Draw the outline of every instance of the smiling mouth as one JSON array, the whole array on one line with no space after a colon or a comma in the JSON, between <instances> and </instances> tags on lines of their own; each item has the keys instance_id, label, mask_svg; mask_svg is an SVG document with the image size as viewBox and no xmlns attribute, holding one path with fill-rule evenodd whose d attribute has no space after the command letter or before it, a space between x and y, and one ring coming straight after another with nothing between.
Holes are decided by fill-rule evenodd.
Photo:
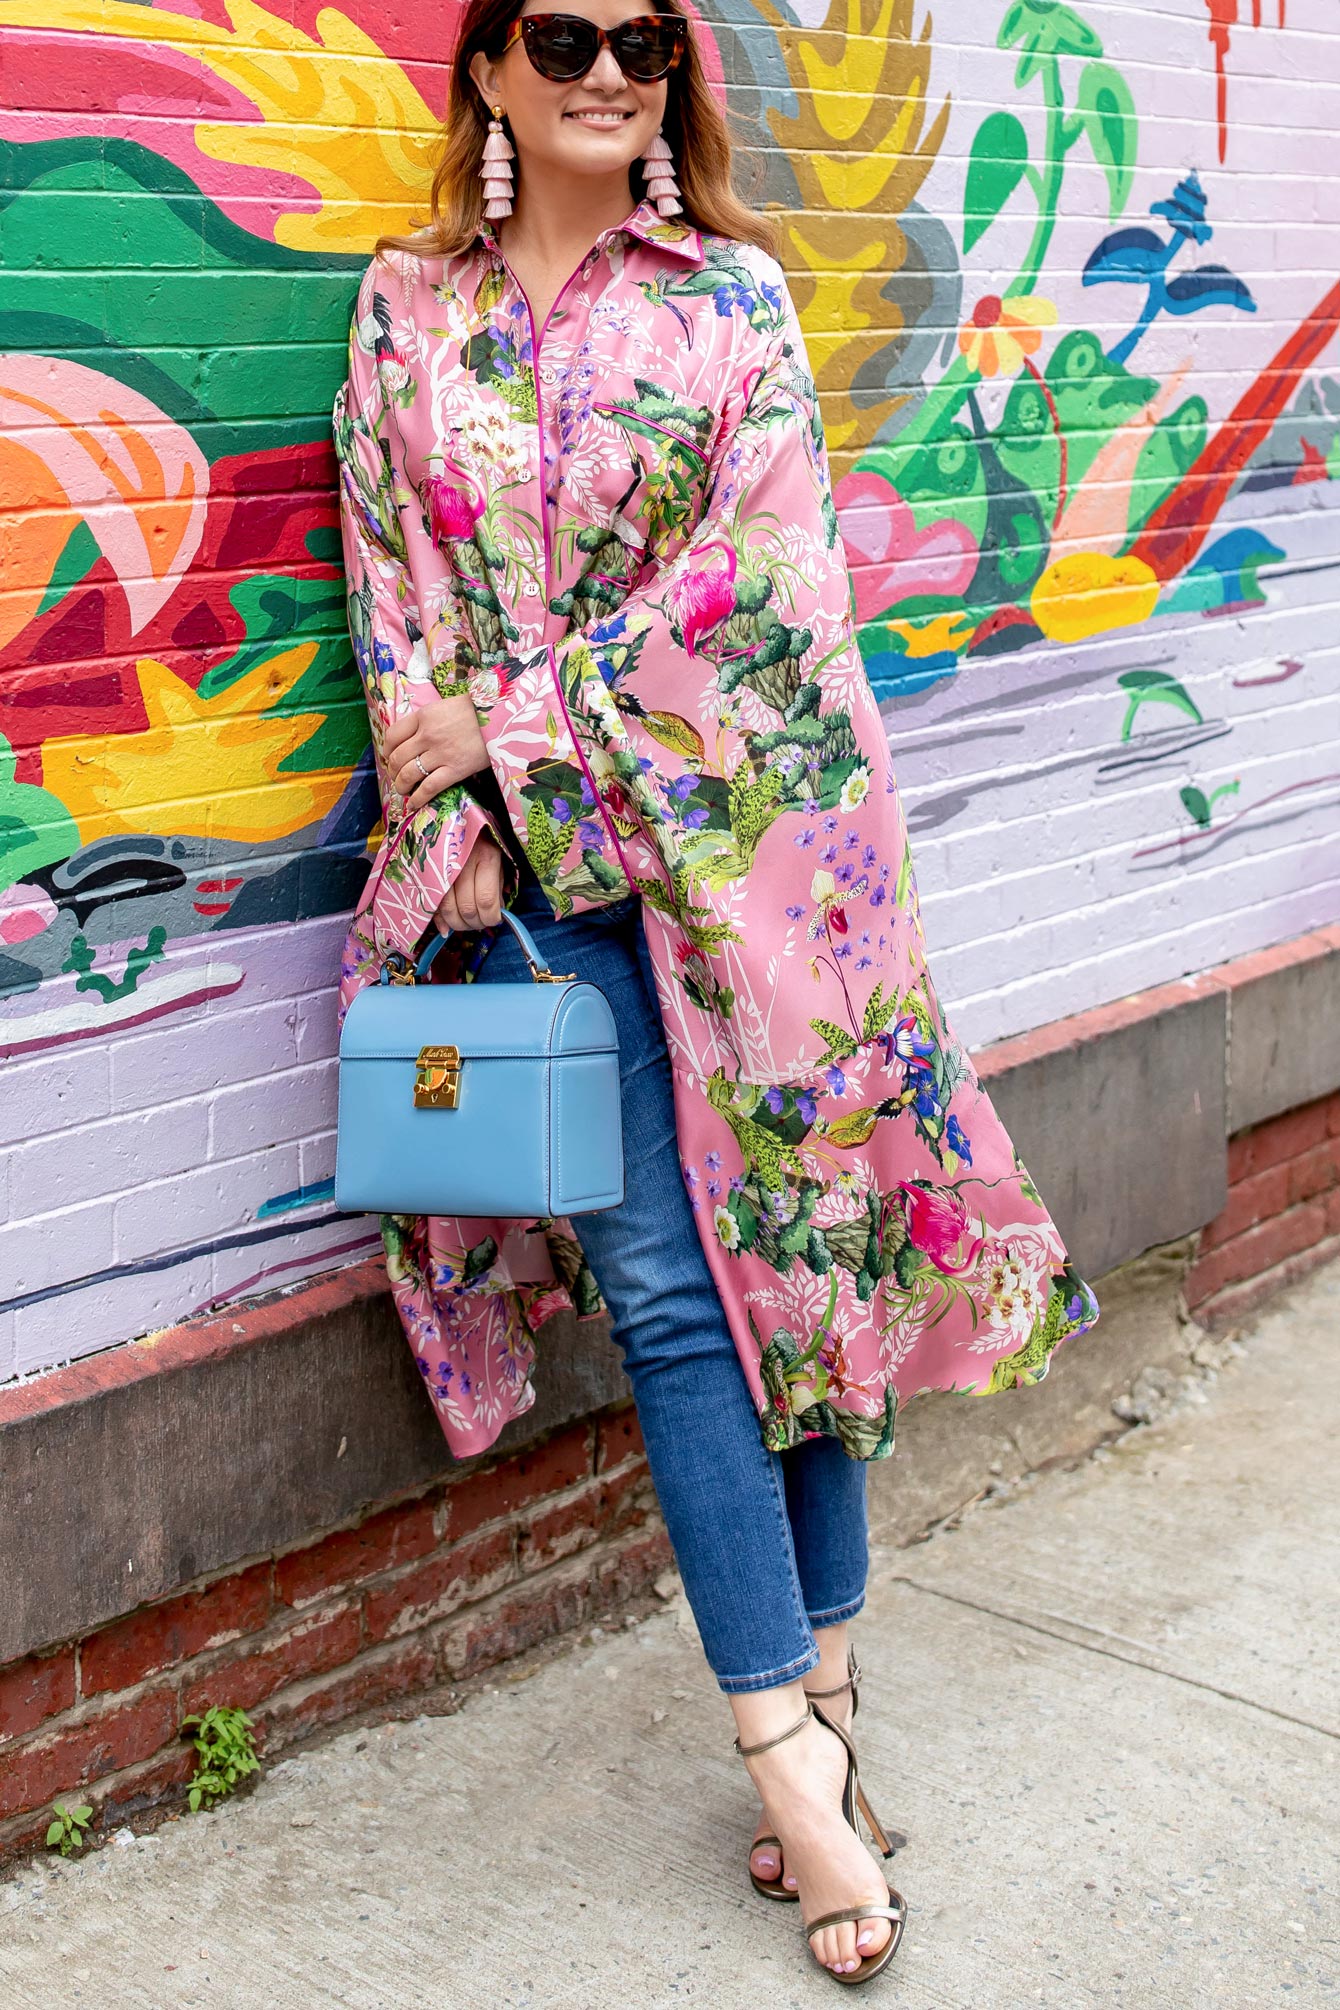
<instances>
[{"instance_id":1,"label":"smiling mouth","mask_svg":"<svg viewBox=\"0 0 1340 2010\"><path fill-rule=\"evenodd\" d=\"M631 111L579 111L564 113L564 118L587 124L594 127L612 129L626 122L634 116Z\"/></svg>"}]
</instances>

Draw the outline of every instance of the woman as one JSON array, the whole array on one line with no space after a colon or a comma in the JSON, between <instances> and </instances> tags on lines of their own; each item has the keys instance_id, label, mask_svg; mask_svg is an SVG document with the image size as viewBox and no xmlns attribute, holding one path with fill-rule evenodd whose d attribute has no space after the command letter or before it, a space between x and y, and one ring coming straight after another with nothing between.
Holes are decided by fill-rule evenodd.
<instances>
[{"instance_id":1,"label":"woman","mask_svg":"<svg viewBox=\"0 0 1340 2010\"><path fill-rule=\"evenodd\" d=\"M813 1955L845 1984L868 1980L896 1950L905 1910L859 1839L850 1726L857 1676L846 1633L865 1596L865 1462L890 1453L897 1396L940 1387L984 1392L1038 1379L1056 1343L1092 1324L1097 1311L941 1012L924 962L916 889L883 728L852 637L849 590L806 349L766 223L731 194L729 141L686 21L672 8L638 16L635 0L574 0L562 16L511 0L471 0L461 25L430 227L380 248L357 297L347 383L336 405L351 631L366 687L388 830L349 938L342 1000L435 928L451 932L449 981L525 981L502 904L523 915L552 964L602 985L619 1022L628 1192L621 1208L569 1222L386 1221L390 1274L401 1314L452 1449L477 1452L531 1402L531 1333L558 1307L610 1314L633 1387L653 1475L700 1634L764 1805L749 1868L760 1893L799 1901Z\"/></svg>"}]
</instances>

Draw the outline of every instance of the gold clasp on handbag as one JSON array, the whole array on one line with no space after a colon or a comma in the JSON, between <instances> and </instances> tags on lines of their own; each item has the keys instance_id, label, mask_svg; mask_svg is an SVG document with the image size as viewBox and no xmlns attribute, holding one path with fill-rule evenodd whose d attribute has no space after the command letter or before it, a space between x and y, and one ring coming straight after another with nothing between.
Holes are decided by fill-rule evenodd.
<instances>
[{"instance_id":1,"label":"gold clasp on handbag","mask_svg":"<svg viewBox=\"0 0 1340 2010\"><path fill-rule=\"evenodd\" d=\"M416 1108L437 1109L454 1109L458 1106L461 1066L459 1051L455 1045L424 1046L418 1054L414 1091L414 1104Z\"/></svg>"}]
</instances>

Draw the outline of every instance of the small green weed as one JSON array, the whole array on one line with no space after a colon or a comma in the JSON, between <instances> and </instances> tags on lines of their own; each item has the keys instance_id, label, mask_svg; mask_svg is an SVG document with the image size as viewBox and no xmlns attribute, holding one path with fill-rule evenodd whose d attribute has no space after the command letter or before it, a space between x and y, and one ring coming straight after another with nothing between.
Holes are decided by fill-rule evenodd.
<instances>
[{"instance_id":1,"label":"small green weed","mask_svg":"<svg viewBox=\"0 0 1340 2010\"><path fill-rule=\"evenodd\" d=\"M56 1848L63 1857L67 1857L83 1847L93 1811L89 1805L83 1805L72 1809L57 1801L54 1805L55 1818L49 1826L46 1835L47 1848Z\"/></svg>"},{"instance_id":2,"label":"small green weed","mask_svg":"<svg viewBox=\"0 0 1340 2010\"><path fill-rule=\"evenodd\" d=\"M192 1740L198 1763L187 1793L191 1812L210 1807L233 1792L242 1779L260 1768L250 1716L242 1709L214 1705L201 1715L187 1716L181 1725L183 1735L196 1726Z\"/></svg>"}]
</instances>

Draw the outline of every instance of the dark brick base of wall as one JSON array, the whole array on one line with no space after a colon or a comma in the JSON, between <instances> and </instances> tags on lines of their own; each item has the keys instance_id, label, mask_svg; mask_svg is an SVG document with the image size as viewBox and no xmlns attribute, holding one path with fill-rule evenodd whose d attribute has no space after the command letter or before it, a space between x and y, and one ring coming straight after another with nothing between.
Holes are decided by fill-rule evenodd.
<instances>
[{"instance_id":1,"label":"dark brick base of wall","mask_svg":"<svg viewBox=\"0 0 1340 2010\"><path fill-rule=\"evenodd\" d=\"M179 1795L195 1761L179 1730L182 1717L220 1703L253 1711L264 1749L273 1752L302 1733L421 1690L468 1679L644 1590L671 1560L632 1409L624 1403L556 1432L517 1455L472 1467L458 1477L280 1554L259 1558L127 1614L83 1639L0 1668L0 1855L40 1842L53 1800L91 1792L104 1830L117 1817Z\"/></svg>"},{"instance_id":2,"label":"dark brick base of wall","mask_svg":"<svg viewBox=\"0 0 1340 2010\"><path fill-rule=\"evenodd\" d=\"M1197 1254L1184 1286L1187 1306L1199 1324L1221 1327L1247 1315L1269 1296L1340 1253L1340 1091L1236 1133L1228 1143L1229 1197L1225 1209L1201 1231Z\"/></svg>"}]
</instances>

